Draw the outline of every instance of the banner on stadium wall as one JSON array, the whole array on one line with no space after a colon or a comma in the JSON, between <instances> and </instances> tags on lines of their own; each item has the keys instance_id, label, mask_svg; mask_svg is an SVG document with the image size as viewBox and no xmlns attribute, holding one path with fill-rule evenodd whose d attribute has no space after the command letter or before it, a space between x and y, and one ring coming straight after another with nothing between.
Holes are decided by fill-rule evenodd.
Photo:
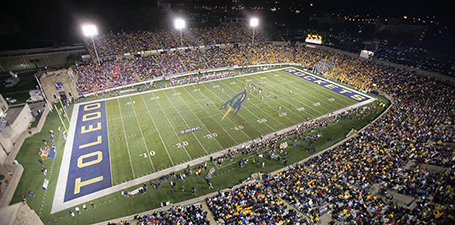
<instances>
[{"instance_id":1,"label":"banner on stadium wall","mask_svg":"<svg viewBox=\"0 0 455 225\"><path fill-rule=\"evenodd\" d=\"M321 35L309 34L308 34L306 39L305 40L306 43L318 44L322 44L322 37Z\"/></svg>"},{"instance_id":2,"label":"banner on stadium wall","mask_svg":"<svg viewBox=\"0 0 455 225\"><path fill-rule=\"evenodd\" d=\"M360 58L371 59L373 59L374 55L374 52L366 50L362 50L360 53Z\"/></svg>"}]
</instances>

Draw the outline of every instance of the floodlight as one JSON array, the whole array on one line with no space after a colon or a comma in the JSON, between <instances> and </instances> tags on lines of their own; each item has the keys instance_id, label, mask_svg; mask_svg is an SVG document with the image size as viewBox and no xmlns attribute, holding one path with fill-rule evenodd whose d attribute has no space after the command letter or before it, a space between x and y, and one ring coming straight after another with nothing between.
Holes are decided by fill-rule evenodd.
<instances>
[{"instance_id":1,"label":"floodlight","mask_svg":"<svg viewBox=\"0 0 455 225\"><path fill-rule=\"evenodd\" d=\"M250 21L250 26L253 27L257 27L259 24L259 19L257 18L251 18Z\"/></svg>"},{"instance_id":2,"label":"floodlight","mask_svg":"<svg viewBox=\"0 0 455 225\"><path fill-rule=\"evenodd\" d=\"M175 28L180 30L184 28L185 28L186 24L186 21L180 18L179 18L177 19L176 19L174 23L175 27Z\"/></svg>"},{"instance_id":3,"label":"floodlight","mask_svg":"<svg viewBox=\"0 0 455 225\"><path fill-rule=\"evenodd\" d=\"M98 33L97 27L94 25L83 25L82 28L83 32L85 36L90 37L97 35Z\"/></svg>"},{"instance_id":4,"label":"floodlight","mask_svg":"<svg viewBox=\"0 0 455 225\"><path fill-rule=\"evenodd\" d=\"M250 25L253 29L252 30L252 44L254 47L254 40L255 26L256 28L259 24L259 19L257 18L251 18L250 21Z\"/></svg>"},{"instance_id":5,"label":"floodlight","mask_svg":"<svg viewBox=\"0 0 455 225\"><path fill-rule=\"evenodd\" d=\"M83 25L82 28L83 32L86 37L90 37L92 40L92 41L94 48L97 59L99 65L101 65L99 57L93 37L97 35L98 33L97 27L95 25L89 24L87 25Z\"/></svg>"}]
</instances>

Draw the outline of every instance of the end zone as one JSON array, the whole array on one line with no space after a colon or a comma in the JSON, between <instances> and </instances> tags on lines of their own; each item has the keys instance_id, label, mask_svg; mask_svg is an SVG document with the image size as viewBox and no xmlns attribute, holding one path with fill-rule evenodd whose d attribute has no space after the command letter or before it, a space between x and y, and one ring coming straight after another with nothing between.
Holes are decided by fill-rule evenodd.
<instances>
[{"instance_id":1,"label":"end zone","mask_svg":"<svg viewBox=\"0 0 455 225\"><path fill-rule=\"evenodd\" d=\"M283 71L306 80L320 86L337 93L339 94L347 97L358 102L362 102L372 98L370 97L352 89L343 86L335 83L326 79L320 77L294 68L284 68Z\"/></svg>"},{"instance_id":2,"label":"end zone","mask_svg":"<svg viewBox=\"0 0 455 225\"><path fill-rule=\"evenodd\" d=\"M68 138L66 143L59 175L51 213L62 210L62 207L56 207L57 205L61 206L68 202L101 190L111 186L112 184L111 170L107 128L106 107L105 101L81 104L76 104L73 111Z\"/></svg>"}]
</instances>

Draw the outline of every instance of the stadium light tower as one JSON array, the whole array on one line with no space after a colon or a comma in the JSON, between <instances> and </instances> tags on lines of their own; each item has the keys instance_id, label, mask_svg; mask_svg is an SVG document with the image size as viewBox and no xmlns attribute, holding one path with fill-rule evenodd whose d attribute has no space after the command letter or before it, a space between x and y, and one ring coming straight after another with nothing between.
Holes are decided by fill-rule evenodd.
<instances>
[{"instance_id":1,"label":"stadium light tower","mask_svg":"<svg viewBox=\"0 0 455 225\"><path fill-rule=\"evenodd\" d=\"M98 34L98 31L96 26L91 24L87 25L83 25L82 28L83 32L86 37L90 37L92 41L94 48L97 59L99 65L101 65L99 57L93 37Z\"/></svg>"},{"instance_id":2,"label":"stadium light tower","mask_svg":"<svg viewBox=\"0 0 455 225\"><path fill-rule=\"evenodd\" d=\"M183 47L183 44L182 31L185 27L186 25L186 21L180 18L177 18L174 22L175 28L179 30L180 32L180 39L181 47Z\"/></svg>"},{"instance_id":3,"label":"stadium light tower","mask_svg":"<svg viewBox=\"0 0 455 225\"><path fill-rule=\"evenodd\" d=\"M250 25L253 29L252 38L252 44L254 47L254 36L255 26L256 28L259 24L259 19L257 18L251 18L250 21Z\"/></svg>"}]
</instances>

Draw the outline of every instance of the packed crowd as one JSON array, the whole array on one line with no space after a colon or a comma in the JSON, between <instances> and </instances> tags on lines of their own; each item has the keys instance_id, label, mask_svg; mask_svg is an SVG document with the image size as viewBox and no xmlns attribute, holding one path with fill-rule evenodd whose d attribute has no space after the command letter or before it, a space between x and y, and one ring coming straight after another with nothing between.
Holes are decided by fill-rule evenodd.
<instances>
[{"instance_id":1,"label":"packed crowd","mask_svg":"<svg viewBox=\"0 0 455 225\"><path fill-rule=\"evenodd\" d=\"M277 196L272 194L265 186L260 183L250 183L239 188L224 192L219 192L219 194L213 197L206 199L207 204L215 218L217 224L297 224L309 224L309 221L291 208L288 208Z\"/></svg>"},{"instance_id":2,"label":"packed crowd","mask_svg":"<svg viewBox=\"0 0 455 225\"><path fill-rule=\"evenodd\" d=\"M374 224L397 223L401 224L422 223L453 224L455 212L454 172L440 173L428 170L426 164L443 168L455 168L455 152L453 148L444 146L444 142L453 144L455 137L455 89L448 84L407 71L318 49L306 49L302 47L288 47L268 45L261 45L256 47L228 48L211 49L203 52L165 54L166 60L159 56L154 56L153 60L161 60L167 69L160 64L160 76L164 75L186 70L190 68L196 70L213 67L239 65L269 62L295 62L310 68L322 61L333 65L321 71L321 76L348 84L362 90L383 92L393 99L393 104L382 117L348 141L332 150L293 167L287 171L272 175L266 175L262 183L245 186L206 200L210 209L220 224L227 224L247 222L269 224L274 221L279 224L308 222L281 204L279 197L316 222L323 214L330 213L333 219L345 223L367 223ZM93 84L108 86L131 82L135 79L143 80L134 69L122 66L111 66L119 71L125 71L126 77L122 77L122 72L116 79L93 76L88 77ZM386 192L395 192L415 198L413 206L397 204ZM83 66L78 66L78 71L91 70ZM129 61L133 64L144 59ZM102 68L95 67L94 74ZM381 190L373 193L375 187ZM80 87L85 87L83 83L79 82Z\"/></svg>"},{"instance_id":3,"label":"packed crowd","mask_svg":"<svg viewBox=\"0 0 455 225\"><path fill-rule=\"evenodd\" d=\"M417 69L421 69L440 73L448 75L455 76L455 71L451 68L455 66L455 58L448 56L441 56L440 53L434 52L430 52L426 50L419 48L408 47L390 46L380 45L378 50L375 54L375 58L386 61L409 66Z\"/></svg>"},{"instance_id":4,"label":"packed crowd","mask_svg":"<svg viewBox=\"0 0 455 225\"><path fill-rule=\"evenodd\" d=\"M142 81L147 81L159 77L180 74L186 72L199 72L203 73L210 68L215 68L239 66L267 63L282 63L293 62L300 63L306 66L312 65L322 57L329 54L329 51L306 49L302 47L276 46L266 44L253 47L248 46L244 47L213 48L205 50L183 51L169 52L165 54L126 58L114 60L104 60L101 66L93 62L89 63L81 63L71 67L77 76L78 86L78 90L82 93L88 93L103 90L128 84L133 84Z\"/></svg>"},{"instance_id":5,"label":"packed crowd","mask_svg":"<svg viewBox=\"0 0 455 225\"><path fill-rule=\"evenodd\" d=\"M377 59L395 63L412 67L412 68L421 69L429 71L441 73L446 75L455 76L455 57L435 52L420 48L405 46L393 46L380 44L374 54L374 58ZM319 33L323 33L324 39L324 45L334 48L358 54L365 48L364 40L362 38L344 33L335 34L319 32Z\"/></svg>"},{"instance_id":6,"label":"packed crowd","mask_svg":"<svg viewBox=\"0 0 455 225\"><path fill-rule=\"evenodd\" d=\"M311 213L315 215L330 211L338 221L363 220L384 223L396 222L407 223L432 222L443 224L453 223L455 197L453 187L455 183L453 172L448 174L429 172L422 164L428 164L450 168L455 166L454 149L442 146L442 143L453 143L455 135L453 128L455 99L453 87L434 80L405 71L363 60L354 60L348 57L335 54L331 56L336 65L333 70L324 71L324 75L331 79L335 79L361 88L367 86L388 94L394 98L394 104L387 114L346 144L281 174L271 176L266 183L278 194L302 211ZM373 184L378 184L382 188L417 198L418 205L414 208L401 207L386 198L369 194Z\"/></svg>"},{"instance_id":7,"label":"packed crowd","mask_svg":"<svg viewBox=\"0 0 455 225\"><path fill-rule=\"evenodd\" d=\"M356 54L360 53L360 51L364 49L365 44L363 42L362 38L358 37L345 33L331 34L333 33L323 33L324 39L324 45L330 46L330 47L338 49L349 52L356 53Z\"/></svg>"},{"instance_id":8,"label":"packed crowd","mask_svg":"<svg viewBox=\"0 0 455 225\"><path fill-rule=\"evenodd\" d=\"M168 31L160 30L155 32L149 31L140 31L132 33L120 32L122 33L106 33L94 39L98 53L101 58L129 53L134 54L138 52L145 51L180 47L180 32L177 30ZM208 28L191 28L182 30L183 47L207 45L250 42L252 38L252 32L251 28L237 24L231 24ZM256 30L255 33L255 41L260 42L265 41L264 35ZM91 39L87 39L87 44L90 54L95 56L94 48Z\"/></svg>"},{"instance_id":9,"label":"packed crowd","mask_svg":"<svg viewBox=\"0 0 455 225\"><path fill-rule=\"evenodd\" d=\"M455 184L454 173L444 171L455 166L455 152L452 148L443 146L443 143L453 143L455 139L454 122L455 93L453 88L438 81L409 72L382 65L338 55L332 55L330 60L337 61L333 70L325 71L324 76L352 84L367 85L391 96L394 100L394 104L386 114L354 138L332 150L281 173L264 176L264 185L272 190L274 196L278 196L315 220L324 214L329 212L334 220L345 223L396 224L426 223L451 224L455 221L455 192L453 188ZM399 205L385 192L395 192L415 198L415 205ZM425 165L442 166L439 172L428 170ZM375 186L380 189L376 194L372 192Z\"/></svg>"},{"instance_id":10,"label":"packed crowd","mask_svg":"<svg viewBox=\"0 0 455 225\"><path fill-rule=\"evenodd\" d=\"M210 224L207 218L207 212L202 209L201 205L191 205L184 207L178 206L174 206L169 209L165 211L159 211L144 215L140 216L139 214L134 216L134 220L137 220L137 223L133 223L133 224L148 225L172 225L176 224L199 225L206 225ZM121 221L118 223L108 223L108 225L128 225L132 224L128 221Z\"/></svg>"},{"instance_id":11,"label":"packed crowd","mask_svg":"<svg viewBox=\"0 0 455 225\"><path fill-rule=\"evenodd\" d=\"M158 224L168 225L175 224L190 224L197 225L202 224L200 225L210 224L206 217L207 217L207 212L202 209L201 205L192 205L185 207L175 206L166 211L160 211L148 214L142 216L136 215L135 217L139 222L139 224L147 225Z\"/></svg>"}]
</instances>

